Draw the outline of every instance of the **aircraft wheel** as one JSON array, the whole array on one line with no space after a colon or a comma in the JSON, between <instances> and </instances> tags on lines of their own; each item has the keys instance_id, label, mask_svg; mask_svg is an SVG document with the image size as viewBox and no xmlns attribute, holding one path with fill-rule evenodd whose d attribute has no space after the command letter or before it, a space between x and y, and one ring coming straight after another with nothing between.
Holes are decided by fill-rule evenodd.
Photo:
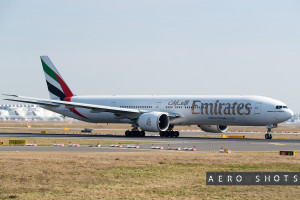
<instances>
[{"instance_id":1,"label":"aircraft wheel","mask_svg":"<svg viewBox=\"0 0 300 200\"><path fill-rule=\"evenodd\" d=\"M179 137L179 132L177 131L174 132L174 137Z\"/></svg>"},{"instance_id":2,"label":"aircraft wheel","mask_svg":"<svg viewBox=\"0 0 300 200\"><path fill-rule=\"evenodd\" d=\"M130 136L130 131L127 130L125 133L125 136L128 137Z\"/></svg>"},{"instance_id":3,"label":"aircraft wheel","mask_svg":"<svg viewBox=\"0 0 300 200\"><path fill-rule=\"evenodd\" d=\"M265 139L269 139L269 134L265 134Z\"/></svg>"},{"instance_id":4,"label":"aircraft wheel","mask_svg":"<svg viewBox=\"0 0 300 200\"><path fill-rule=\"evenodd\" d=\"M165 137L165 133L164 132L160 132L160 137Z\"/></svg>"},{"instance_id":5,"label":"aircraft wheel","mask_svg":"<svg viewBox=\"0 0 300 200\"><path fill-rule=\"evenodd\" d=\"M170 131L169 134L170 137L175 137L174 131Z\"/></svg>"},{"instance_id":6,"label":"aircraft wheel","mask_svg":"<svg viewBox=\"0 0 300 200\"><path fill-rule=\"evenodd\" d=\"M140 135L141 137L145 137L145 131L140 131Z\"/></svg>"},{"instance_id":7,"label":"aircraft wheel","mask_svg":"<svg viewBox=\"0 0 300 200\"><path fill-rule=\"evenodd\" d=\"M140 136L140 132L138 131L134 131L134 137L139 137Z\"/></svg>"},{"instance_id":8,"label":"aircraft wheel","mask_svg":"<svg viewBox=\"0 0 300 200\"><path fill-rule=\"evenodd\" d=\"M265 135L265 139L272 139L272 134L268 133L266 134Z\"/></svg>"},{"instance_id":9,"label":"aircraft wheel","mask_svg":"<svg viewBox=\"0 0 300 200\"><path fill-rule=\"evenodd\" d=\"M170 132L168 131L165 132L165 137L170 137Z\"/></svg>"}]
</instances>

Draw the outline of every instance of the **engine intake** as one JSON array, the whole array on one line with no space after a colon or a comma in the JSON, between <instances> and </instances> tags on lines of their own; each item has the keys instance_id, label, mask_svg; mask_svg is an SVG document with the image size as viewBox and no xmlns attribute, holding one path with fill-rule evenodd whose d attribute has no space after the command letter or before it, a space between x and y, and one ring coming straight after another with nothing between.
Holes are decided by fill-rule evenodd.
<instances>
[{"instance_id":1,"label":"engine intake","mask_svg":"<svg viewBox=\"0 0 300 200\"><path fill-rule=\"evenodd\" d=\"M139 116L138 121L137 121L139 126L143 131L156 132L165 131L168 129L170 121L168 116L166 113L158 112L152 112L148 113L145 113Z\"/></svg>"},{"instance_id":2,"label":"engine intake","mask_svg":"<svg viewBox=\"0 0 300 200\"><path fill-rule=\"evenodd\" d=\"M198 125L198 127L202 128L200 129L206 132L219 133L223 133L227 131L228 127L229 126L223 125Z\"/></svg>"}]
</instances>

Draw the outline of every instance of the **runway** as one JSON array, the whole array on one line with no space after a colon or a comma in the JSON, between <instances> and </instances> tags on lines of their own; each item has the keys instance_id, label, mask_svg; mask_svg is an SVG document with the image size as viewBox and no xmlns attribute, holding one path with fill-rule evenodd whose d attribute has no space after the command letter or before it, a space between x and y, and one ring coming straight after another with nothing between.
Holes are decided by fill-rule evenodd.
<instances>
[{"instance_id":1,"label":"runway","mask_svg":"<svg viewBox=\"0 0 300 200\"><path fill-rule=\"evenodd\" d=\"M87 145L82 145L79 147L68 147L40 146L36 147L16 146L0 146L0 152L6 152L8 151L13 152L17 151L22 152L161 152L180 152L173 150L166 150L169 148L196 148L196 153L217 152L222 148L225 149L230 149L233 153L246 151L255 152L277 152L283 150L300 151L300 140L282 139L274 139L270 140L260 139L235 139L215 137L197 137L193 134L188 136L184 135L178 138L163 138L156 136L147 136L142 138L132 137L126 137L122 135L106 135L62 134L51 134L29 133L0 133L0 137L16 137L39 138L49 138L72 139L101 140L135 141L132 145L145 141L150 142L145 144L139 144L139 149L127 148L124 144L122 148L114 147L110 147L110 145L101 145L101 147L90 147ZM163 147L163 150L151 149L152 145L156 146Z\"/></svg>"}]
</instances>

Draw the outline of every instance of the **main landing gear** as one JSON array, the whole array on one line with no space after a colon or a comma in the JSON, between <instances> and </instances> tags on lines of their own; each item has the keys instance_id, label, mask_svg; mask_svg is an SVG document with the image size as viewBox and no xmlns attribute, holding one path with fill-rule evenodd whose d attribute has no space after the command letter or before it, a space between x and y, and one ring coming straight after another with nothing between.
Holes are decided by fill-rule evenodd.
<instances>
[{"instance_id":1,"label":"main landing gear","mask_svg":"<svg viewBox=\"0 0 300 200\"><path fill-rule=\"evenodd\" d=\"M160 131L160 136L163 137L179 137L180 133L178 131L168 130L167 131L161 132Z\"/></svg>"},{"instance_id":2,"label":"main landing gear","mask_svg":"<svg viewBox=\"0 0 300 200\"><path fill-rule=\"evenodd\" d=\"M180 133L177 131L173 131L174 125L170 125L167 131L164 131L160 132L160 136L163 137L177 137L175 138L179 137Z\"/></svg>"},{"instance_id":3,"label":"main landing gear","mask_svg":"<svg viewBox=\"0 0 300 200\"><path fill-rule=\"evenodd\" d=\"M129 130L126 131L125 134L126 137L144 137L145 135L145 131L139 131L138 126L137 126L133 124L132 127L133 127L131 131Z\"/></svg>"},{"instance_id":4,"label":"main landing gear","mask_svg":"<svg viewBox=\"0 0 300 200\"><path fill-rule=\"evenodd\" d=\"M128 129L125 133L125 136L128 137L144 137L145 135L145 131L133 130L129 131Z\"/></svg>"}]
</instances>

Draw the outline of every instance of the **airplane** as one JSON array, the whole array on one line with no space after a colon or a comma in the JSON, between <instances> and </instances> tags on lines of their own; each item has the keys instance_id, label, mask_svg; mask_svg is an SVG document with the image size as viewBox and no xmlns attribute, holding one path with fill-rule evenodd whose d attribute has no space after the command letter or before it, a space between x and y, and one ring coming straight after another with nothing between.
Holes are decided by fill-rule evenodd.
<instances>
[{"instance_id":1,"label":"airplane","mask_svg":"<svg viewBox=\"0 0 300 200\"><path fill-rule=\"evenodd\" d=\"M271 98L260 96L250 96L238 95L234 96L200 95L141 95L121 96L117 95L109 96L85 96L75 95L68 86L48 56L40 56L50 96L50 99L45 99L13 95L5 95L11 97L4 100L34 104L38 104L45 109L73 118L86 122L97 123L126 123L131 124L133 130L127 130L124 135L128 136L141 137L145 136L145 131L152 132L159 132L161 137L179 137L179 132L173 130L175 125L196 125L205 132L224 133L228 128L228 126L266 126L267 132L264 139L272 139L271 129L277 127L278 124L287 120L293 116L293 112L282 102Z\"/></svg>"}]
</instances>

